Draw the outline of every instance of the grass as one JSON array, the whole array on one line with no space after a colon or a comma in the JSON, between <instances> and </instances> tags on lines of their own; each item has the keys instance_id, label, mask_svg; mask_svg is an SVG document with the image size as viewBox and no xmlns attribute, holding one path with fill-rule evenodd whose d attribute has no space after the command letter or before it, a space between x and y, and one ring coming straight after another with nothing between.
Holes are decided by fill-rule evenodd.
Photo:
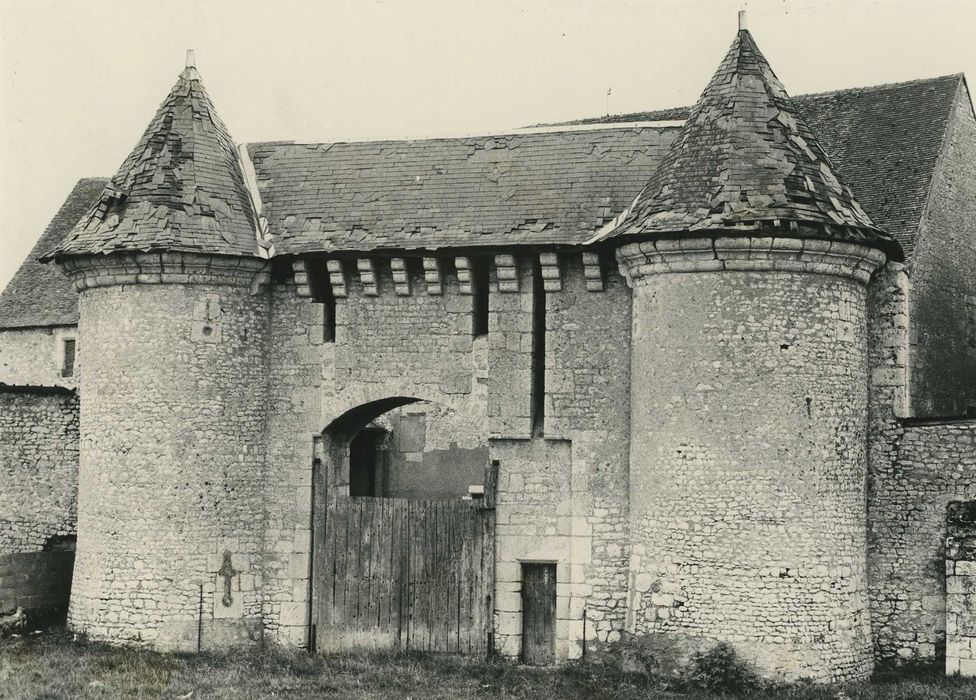
<instances>
[{"instance_id":1,"label":"grass","mask_svg":"<svg viewBox=\"0 0 976 700\"><path fill-rule=\"evenodd\" d=\"M277 649L253 650L222 654L168 654L75 641L62 629L40 635L0 640L0 699L162 698L183 700L275 698L412 699L521 698L534 700L591 699L651 700L664 699L708 700L719 697L780 698L799 700L954 700L976 697L976 681L919 673L882 676L869 683L835 686L796 685L771 687L729 695L713 695L701 689L645 675L623 673L610 666L575 664L555 669L532 669L505 662L489 663L449 656L372 654L317 656Z\"/></svg>"}]
</instances>

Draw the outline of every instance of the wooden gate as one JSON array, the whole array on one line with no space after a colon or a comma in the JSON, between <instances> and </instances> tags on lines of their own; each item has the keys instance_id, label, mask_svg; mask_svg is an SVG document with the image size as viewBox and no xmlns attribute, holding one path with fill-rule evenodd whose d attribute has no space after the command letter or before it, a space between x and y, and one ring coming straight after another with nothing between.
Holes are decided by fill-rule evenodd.
<instances>
[{"instance_id":1,"label":"wooden gate","mask_svg":"<svg viewBox=\"0 0 976 700\"><path fill-rule=\"evenodd\" d=\"M472 501L443 501L341 496L327 499L316 535L313 581L313 622L317 651L363 649L417 650L479 655L486 655L490 648L494 577L494 502L486 483L486 498Z\"/></svg>"}]
</instances>

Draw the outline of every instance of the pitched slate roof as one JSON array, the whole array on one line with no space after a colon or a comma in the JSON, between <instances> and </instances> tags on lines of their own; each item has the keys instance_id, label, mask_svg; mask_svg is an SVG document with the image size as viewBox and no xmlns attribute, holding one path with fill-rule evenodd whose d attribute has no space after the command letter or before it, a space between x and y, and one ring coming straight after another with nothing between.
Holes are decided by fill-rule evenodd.
<instances>
[{"instance_id":1,"label":"pitched slate roof","mask_svg":"<svg viewBox=\"0 0 976 700\"><path fill-rule=\"evenodd\" d=\"M961 73L932 78L797 96L792 99L796 108L818 138L844 182L850 185L862 207L877 225L895 237L909 257L912 251L957 90L965 78ZM692 107L679 108L588 118L551 126L589 125L687 119Z\"/></svg>"},{"instance_id":2,"label":"pitched slate roof","mask_svg":"<svg viewBox=\"0 0 976 700\"><path fill-rule=\"evenodd\" d=\"M339 250L426 249L461 246L580 244L630 203L649 172L665 153L672 137L669 129L656 128L611 129L414 141L322 144L259 143L249 145L265 216L275 240L276 255Z\"/></svg>"},{"instance_id":3,"label":"pitched slate roof","mask_svg":"<svg viewBox=\"0 0 976 700\"><path fill-rule=\"evenodd\" d=\"M73 227L97 199L108 181L104 178L86 178L78 181L21 266L0 294L0 328L11 328L37 326L71 325L77 323L77 294L71 282L56 265L42 265L38 260L39 256L55 247Z\"/></svg>"},{"instance_id":4,"label":"pitched slate roof","mask_svg":"<svg viewBox=\"0 0 976 700\"><path fill-rule=\"evenodd\" d=\"M687 119L690 107L585 120L592 130L412 141L324 144L261 143L249 145L278 254L340 250L359 251L465 245L580 244L630 204L679 131L673 127L622 128L611 123ZM896 236L908 253L912 249L961 76L952 76L802 96L793 101L874 223ZM38 255L55 247L97 197L107 180L81 180L0 298L0 327L72 324L77 320L77 295L55 265L37 265Z\"/></svg>"},{"instance_id":5,"label":"pitched slate roof","mask_svg":"<svg viewBox=\"0 0 976 700\"><path fill-rule=\"evenodd\" d=\"M138 143L104 191L98 203L55 250L51 251L45 258L124 251L190 251L250 256L257 255L256 220L237 151L226 128L216 112L195 68L189 66L181 75Z\"/></svg>"},{"instance_id":6,"label":"pitched slate roof","mask_svg":"<svg viewBox=\"0 0 976 700\"><path fill-rule=\"evenodd\" d=\"M606 237L661 236L695 236L704 231L752 230L760 223L777 228L779 235L868 243L901 257L897 244L877 228L836 173L823 148L804 121L747 30L741 29L669 150L628 213Z\"/></svg>"}]
</instances>

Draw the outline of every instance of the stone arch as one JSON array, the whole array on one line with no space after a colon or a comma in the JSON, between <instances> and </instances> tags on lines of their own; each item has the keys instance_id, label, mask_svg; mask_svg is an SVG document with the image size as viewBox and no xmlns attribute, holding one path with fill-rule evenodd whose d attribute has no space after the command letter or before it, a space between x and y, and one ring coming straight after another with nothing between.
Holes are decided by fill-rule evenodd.
<instances>
[{"instance_id":1,"label":"stone arch","mask_svg":"<svg viewBox=\"0 0 976 700\"><path fill-rule=\"evenodd\" d=\"M350 445L355 437L367 426L381 415L399 407L427 400L412 396L389 396L381 399L377 399L349 408L331 420L324 429L318 439L315 451L315 474L317 499L349 495L350 477Z\"/></svg>"}]
</instances>

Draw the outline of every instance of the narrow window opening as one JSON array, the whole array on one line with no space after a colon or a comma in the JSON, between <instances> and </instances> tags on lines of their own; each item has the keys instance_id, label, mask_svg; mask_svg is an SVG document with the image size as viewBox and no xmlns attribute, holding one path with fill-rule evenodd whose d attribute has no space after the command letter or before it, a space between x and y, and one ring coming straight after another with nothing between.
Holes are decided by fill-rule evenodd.
<instances>
[{"instance_id":1,"label":"narrow window opening","mask_svg":"<svg viewBox=\"0 0 976 700\"><path fill-rule=\"evenodd\" d=\"M532 278L533 282L532 327L531 384L531 396L530 400L533 434L538 437L544 433L545 400L546 310L546 292L544 288L540 261L536 258L533 268Z\"/></svg>"},{"instance_id":2,"label":"narrow window opening","mask_svg":"<svg viewBox=\"0 0 976 700\"><path fill-rule=\"evenodd\" d=\"M473 298L472 321L472 335L476 337L488 335L489 301L489 277L488 258L481 257L471 259L472 269L472 288Z\"/></svg>"},{"instance_id":3,"label":"narrow window opening","mask_svg":"<svg viewBox=\"0 0 976 700\"><path fill-rule=\"evenodd\" d=\"M65 339L63 342L63 357L61 371L61 377L69 377L73 376L74 372L76 357L76 339Z\"/></svg>"},{"instance_id":4,"label":"narrow window opening","mask_svg":"<svg viewBox=\"0 0 976 700\"><path fill-rule=\"evenodd\" d=\"M335 342L336 330L336 301L326 268L325 261L317 261L309 267L309 282L314 301L323 305L323 341L330 343Z\"/></svg>"}]
</instances>

